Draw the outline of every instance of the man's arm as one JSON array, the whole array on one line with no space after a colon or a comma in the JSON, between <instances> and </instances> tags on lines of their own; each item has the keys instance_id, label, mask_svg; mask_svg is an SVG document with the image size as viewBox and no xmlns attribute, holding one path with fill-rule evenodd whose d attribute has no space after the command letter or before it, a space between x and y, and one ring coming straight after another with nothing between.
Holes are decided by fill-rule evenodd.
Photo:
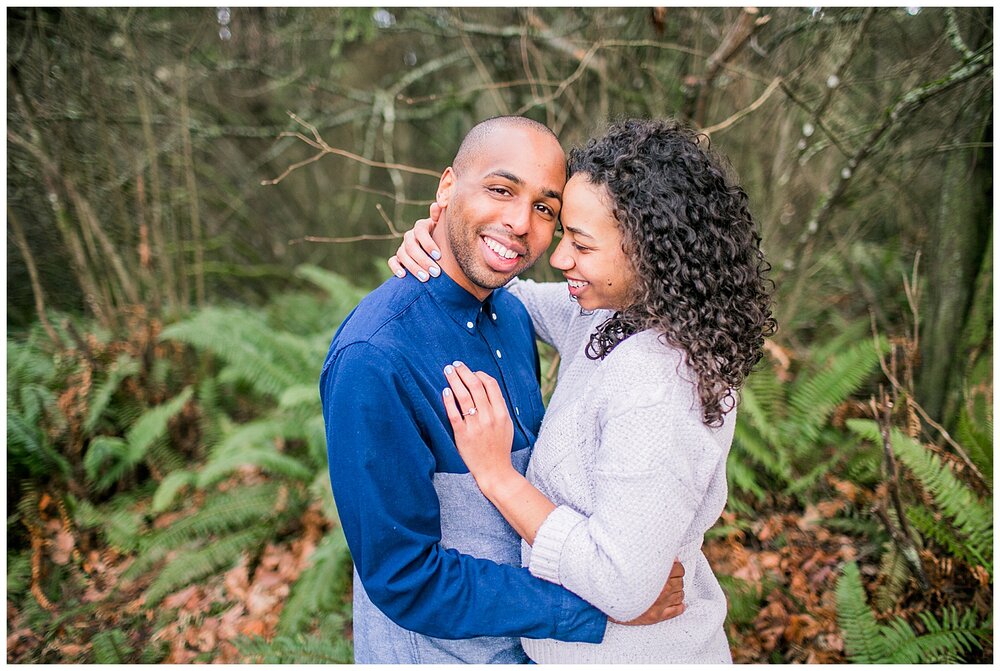
<instances>
[{"instance_id":1,"label":"man's arm","mask_svg":"<svg viewBox=\"0 0 1000 671\"><path fill-rule=\"evenodd\" d=\"M439 502L433 484L435 461L417 425L410 399L419 392L383 351L365 342L348 345L322 374L320 384L326 427L331 480L341 521L360 579L373 603L392 621L409 630L438 638L455 639L482 636L519 636L600 643L608 621L602 613L563 587L532 577L527 570L469 556L441 546Z\"/></svg>"}]
</instances>

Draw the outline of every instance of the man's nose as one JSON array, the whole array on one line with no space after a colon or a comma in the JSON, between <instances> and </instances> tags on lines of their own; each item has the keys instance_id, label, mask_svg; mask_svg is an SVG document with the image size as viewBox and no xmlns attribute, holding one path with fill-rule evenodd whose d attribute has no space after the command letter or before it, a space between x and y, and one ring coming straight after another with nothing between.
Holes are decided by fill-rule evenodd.
<instances>
[{"instance_id":1,"label":"man's nose","mask_svg":"<svg viewBox=\"0 0 1000 671\"><path fill-rule=\"evenodd\" d=\"M512 233L518 236L526 236L530 230L533 211L533 207L529 204L528 206L517 205L509 209L506 214L505 223L511 230Z\"/></svg>"}]
</instances>

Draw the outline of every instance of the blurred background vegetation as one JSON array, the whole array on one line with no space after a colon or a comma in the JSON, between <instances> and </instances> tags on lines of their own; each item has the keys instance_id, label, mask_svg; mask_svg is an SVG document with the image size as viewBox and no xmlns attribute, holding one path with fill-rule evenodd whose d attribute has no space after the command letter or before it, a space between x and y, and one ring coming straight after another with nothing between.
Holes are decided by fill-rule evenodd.
<instances>
[{"instance_id":1,"label":"blurred background vegetation","mask_svg":"<svg viewBox=\"0 0 1000 671\"><path fill-rule=\"evenodd\" d=\"M8 662L350 661L350 562L330 497L316 379L330 336L353 305L388 275L384 261L426 205L466 129L496 114L524 114L550 125L567 148L601 132L607 120L622 116L677 116L704 130L747 189L772 267L780 329L745 390L729 466L731 501L705 547L730 598L729 635L737 662L992 661L992 258L992 10L965 8L253 9L12 8L7 10L7 561ZM542 262L532 276L558 279ZM547 354L546 392L556 362Z\"/></svg>"}]
</instances>

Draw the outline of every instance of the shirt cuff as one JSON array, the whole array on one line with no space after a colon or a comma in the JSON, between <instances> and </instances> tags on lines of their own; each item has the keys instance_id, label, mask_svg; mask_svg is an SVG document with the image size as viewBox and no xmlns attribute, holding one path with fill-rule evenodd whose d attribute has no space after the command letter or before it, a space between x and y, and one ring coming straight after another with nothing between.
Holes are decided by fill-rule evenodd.
<instances>
[{"instance_id":1,"label":"shirt cuff","mask_svg":"<svg viewBox=\"0 0 1000 671\"><path fill-rule=\"evenodd\" d=\"M541 579L561 585L559 570L561 558L566 541L569 535L577 525L587 522L585 517L567 506L559 506L549 514L537 531L530 557L529 570L532 575Z\"/></svg>"}]
</instances>

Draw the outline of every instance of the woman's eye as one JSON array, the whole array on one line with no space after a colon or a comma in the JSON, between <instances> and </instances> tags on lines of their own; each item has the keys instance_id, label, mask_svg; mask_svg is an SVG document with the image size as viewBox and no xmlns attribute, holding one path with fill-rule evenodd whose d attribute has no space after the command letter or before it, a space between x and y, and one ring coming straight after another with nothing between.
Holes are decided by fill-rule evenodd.
<instances>
[{"instance_id":1,"label":"woman's eye","mask_svg":"<svg viewBox=\"0 0 1000 671\"><path fill-rule=\"evenodd\" d=\"M572 246L578 251L582 253L585 253L591 251L591 249L587 247L581 245L577 243L573 243Z\"/></svg>"}]
</instances>

